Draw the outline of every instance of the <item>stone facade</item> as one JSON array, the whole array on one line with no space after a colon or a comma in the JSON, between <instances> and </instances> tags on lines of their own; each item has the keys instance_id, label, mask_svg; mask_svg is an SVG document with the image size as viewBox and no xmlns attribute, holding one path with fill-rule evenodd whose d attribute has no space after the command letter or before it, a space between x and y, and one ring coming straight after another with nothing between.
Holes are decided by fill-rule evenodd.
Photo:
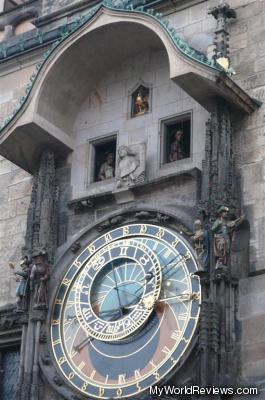
<instances>
[{"instance_id":1,"label":"stone facade","mask_svg":"<svg viewBox=\"0 0 265 400\"><path fill-rule=\"evenodd\" d=\"M63 254L65 248L76 241L89 226L133 207L157 209L171 213L183 220L191 230L193 220L196 216L199 193L199 175L177 176L184 170L202 170L202 162L205 157L205 125L210 113L169 78L169 66L165 50L148 48L130 55L119 65L109 71L103 70L104 74L95 77L93 85L89 79L87 94L78 105L73 124L74 152L63 160L59 160L56 174L60 188L58 255ZM250 226L249 257L249 269L239 282L238 311L238 321L241 376L246 383L265 384L264 328L265 262L264 204L265 174L264 103L251 115L242 117L234 113L234 151L241 179L243 209ZM0 306L15 302L15 280L8 267L9 260L18 263L26 232L27 214L31 194L32 180L29 174L2 157L0 163L0 269L2 277L0 291ZM261 102L265 102L265 45L264 36L265 0L232 0L228 3L236 10L237 18L229 23L231 64L236 73L231 79L250 95ZM114 182L92 182L91 148L93 140L116 134L120 145L128 145L144 141L147 145L147 179L150 183L149 187L135 190L133 201L119 205L113 196ZM210 0L201 2L193 1L175 2L174 7L165 1L159 7L179 35L193 47L211 56L213 51L213 40L216 21L206 12L218 3ZM31 75L46 49L42 48L0 63L0 125L13 110L17 101L23 94ZM159 154L161 146L161 121L166 118L192 111L191 157L175 165L162 165ZM42 1L40 16L47 17L46 30L64 24L69 10L69 19L80 12L81 1ZM129 118L130 107L128 102L129 94L141 81L149 85L152 91L151 112L138 118ZM71 203L88 197L97 203L95 207L87 208L85 214L75 210ZM66 10L60 18L60 13L49 21L49 13ZM106 191L107 199L99 195ZM0 41L2 31L0 13ZM48 388L44 398L49 398Z\"/></svg>"}]
</instances>

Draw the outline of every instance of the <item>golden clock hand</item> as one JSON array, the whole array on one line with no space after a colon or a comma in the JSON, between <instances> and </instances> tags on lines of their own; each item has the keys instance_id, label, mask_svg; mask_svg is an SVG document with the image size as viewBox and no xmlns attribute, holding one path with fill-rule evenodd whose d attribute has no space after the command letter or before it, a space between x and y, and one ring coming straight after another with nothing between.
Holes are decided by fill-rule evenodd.
<instances>
[{"instance_id":1,"label":"golden clock hand","mask_svg":"<svg viewBox=\"0 0 265 400\"><path fill-rule=\"evenodd\" d=\"M119 293L117 280L116 277L115 271L112 260L111 262L112 270L115 282L115 291L116 289L119 305L120 315L122 318L123 314L122 309L122 305Z\"/></svg>"},{"instance_id":2,"label":"golden clock hand","mask_svg":"<svg viewBox=\"0 0 265 400\"><path fill-rule=\"evenodd\" d=\"M174 299L178 299L184 298L182 299L187 301L190 300L198 300L199 298L199 293L195 292L193 293L184 293L169 297L165 298L160 298L155 302L161 302L168 301Z\"/></svg>"},{"instance_id":3,"label":"golden clock hand","mask_svg":"<svg viewBox=\"0 0 265 400\"><path fill-rule=\"evenodd\" d=\"M79 352L80 352L80 350L84 347L90 342L95 339L92 337L88 337L86 338L77 345L73 347L74 349L75 350Z\"/></svg>"}]
</instances>

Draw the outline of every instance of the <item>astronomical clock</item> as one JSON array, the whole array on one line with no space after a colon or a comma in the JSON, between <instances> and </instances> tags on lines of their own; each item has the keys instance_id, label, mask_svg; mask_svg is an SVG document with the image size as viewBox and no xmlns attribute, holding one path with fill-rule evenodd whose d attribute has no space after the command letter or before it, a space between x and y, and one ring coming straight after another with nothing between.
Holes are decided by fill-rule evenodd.
<instances>
[{"instance_id":1,"label":"astronomical clock","mask_svg":"<svg viewBox=\"0 0 265 400\"><path fill-rule=\"evenodd\" d=\"M145 223L132 223L108 231L86 244L74 261L64 268L65 273L55 293L50 321L51 351L58 374L67 385L85 398L107 399L124 398L131 398L135 399L149 391L149 387L164 382L177 370L181 359L185 358L191 348L199 317L201 294L199 278L196 273L197 267L192 248L182 235L173 230L157 225Z\"/></svg>"}]
</instances>

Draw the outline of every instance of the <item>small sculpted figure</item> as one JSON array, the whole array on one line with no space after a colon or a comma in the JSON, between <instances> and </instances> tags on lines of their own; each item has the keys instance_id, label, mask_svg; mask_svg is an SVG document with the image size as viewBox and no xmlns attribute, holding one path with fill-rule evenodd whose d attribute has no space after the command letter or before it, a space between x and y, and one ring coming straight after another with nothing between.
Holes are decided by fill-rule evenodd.
<instances>
[{"instance_id":1,"label":"small sculpted figure","mask_svg":"<svg viewBox=\"0 0 265 400\"><path fill-rule=\"evenodd\" d=\"M48 289L47 285L50 275L49 270L49 266L46 260L46 253L41 250L35 252L32 257L33 257L33 264L30 275L30 286L33 293L33 309L43 310L48 308L47 289Z\"/></svg>"},{"instance_id":2,"label":"small sculpted figure","mask_svg":"<svg viewBox=\"0 0 265 400\"><path fill-rule=\"evenodd\" d=\"M214 252L216 259L216 268L223 266L229 266L231 249L232 236L235 229L238 226L244 221L244 215L234 220L229 220L229 208L224 206L220 206L218 210L216 219L212 227L212 229L214 236Z\"/></svg>"},{"instance_id":3,"label":"small sculpted figure","mask_svg":"<svg viewBox=\"0 0 265 400\"><path fill-rule=\"evenodd\" d=\"M29 289L30 264L27 256L25 256L20 262L21 271L15 271L15 267L13 263L9 263L10 268L12 269L15 276L20 277L16 279L19 283L17 289L16 288L17 303L17 307L16 311L21 312L26 311L27 307L27 300Z\"/></svg>"},{"instance_id":4,"label":"small sculpted figure","mask_svg":"<svg viewBox=\"0 0 265 400\"><path fill-rule=\"evenodd\" d=\"M148 113L149 107L148 100L146 96L143 96L141 92L139 92L135 100L135 115L141 115L146 113L147 111Z\"/></svg>"},{"instance_id":5,"label":"small sculpted figure","mask_svg":"<svg viewBox=\"0 0 265 400\"><path fill-rule=\"evenodd\" d=\"M128 147L126 146L121 146L118 151L118 155L117 176L117 188L124 186L130 186L136 183L139 176L137 172L138 167L140 166L140 162L137 154Z\"/></svg>"},{"instance_id":6,"label":"small sculpted figure","mask_svg":"<svg viewBox=\"0 0 265 400\"><path fill-rule=\"evenodd\" d=\"M177 130L174 137L175 139L171 146L169 157L170 162L172 162L180 160L186 157L185 156L185 155L183 147L183 133L181 130Z\"/></svg>"},{"instance_id":7,"label":"small sculpted figure","mask_svg":"<svg viewBox=\"0 0 265 400\"><path fill-rule=\"evenodd\" d=\"M199 219L194 221L194 226L195 230L193 235L192 238L195 251L197 255L197 259L199 263L199 266L200 270L206 270L208 269L209 257L209 235L207 230L203 228L202 223Z\"/></svg>"},{"instance_id":8,"label":"small sculpted figure","mask_svg":"<svg viewBox=\"0 0 265 400\"><path fill-rule=\"evenodd\" d=\"M114 178L114 154L112 153L107 153L105 157L105 161L100 167L100 168L98 176L99 180L105 180Z\"/></svg>"}]
</instances>

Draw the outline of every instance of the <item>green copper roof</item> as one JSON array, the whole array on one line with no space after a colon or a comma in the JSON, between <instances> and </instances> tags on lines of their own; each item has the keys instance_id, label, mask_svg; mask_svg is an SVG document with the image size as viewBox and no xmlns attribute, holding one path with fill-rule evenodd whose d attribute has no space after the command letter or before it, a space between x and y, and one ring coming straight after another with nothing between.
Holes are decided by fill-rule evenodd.
<instances>
[{"instance_id":1,"label":"green copper roof","mask_svg":"<svg viewBox=\"0 0 265 400\"><path fill-rule=\"evenodd\" d=\"M146 15L160 23L160 24L166 32L176 47L183 55L200 64L219 72L224 70L216 63L214 59L207 59L206 55L190 47L187 43L177 36L174 28L170 27L169 22L163 18L162 13L157 13L152 9L146 9L142 6L138 6L134 8L130 0L103 0L100 4L93 7L85 14L75 19L75 21L69 26L65 25L65 29L63 29L60 38L53 43L43 56L42 60L36 65L36 72L34 72L30 78L30 82L27 84L24 96L19 99L18 104L13 111L11 115L6 118L0 128L0 134L8 124L9 124L22 108L30 94L33 86L40 71L51 54L59 45L74 32L75 32L83 26L103 7L110 9L110 10L131 12L132 13Z\"/></svg>"}]
</instances>

